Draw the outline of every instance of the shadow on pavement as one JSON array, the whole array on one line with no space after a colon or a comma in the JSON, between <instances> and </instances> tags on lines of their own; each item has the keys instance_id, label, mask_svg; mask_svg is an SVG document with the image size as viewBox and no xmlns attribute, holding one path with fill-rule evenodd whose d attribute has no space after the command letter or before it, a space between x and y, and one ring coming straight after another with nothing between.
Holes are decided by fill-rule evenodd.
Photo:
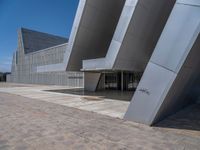
<instances>
[{"instance_id":1,"label":"shadow on pavement","mask_svg":"<svg viewBox=\"0 0 200 150\"><path fill-rule=\"evenodd\" d=\"M48 90L48 92L55 92L59 93L70 94L84 96L93 96L98 97L102 99L112 99L117 100L130 101L134 93L134 91L116 91L118 90L114 91L115 90L101 91L93 92L87 91L81 88L77 88L79 89L70 89L54 90Z\"/></svg>"},{"instance_id":2,"label":"shadow on pavement","mask_svg":"<svg viewBox=\"0 0 200 150\"><path fill-rule=\"evenodd\" d=\"M200 131L200 103L196 103L189 106L182 110L171 116L170 116L164 120L154 125L156 127L167 128L180 129L191 130Z\"/></svg>"}]
</instances>

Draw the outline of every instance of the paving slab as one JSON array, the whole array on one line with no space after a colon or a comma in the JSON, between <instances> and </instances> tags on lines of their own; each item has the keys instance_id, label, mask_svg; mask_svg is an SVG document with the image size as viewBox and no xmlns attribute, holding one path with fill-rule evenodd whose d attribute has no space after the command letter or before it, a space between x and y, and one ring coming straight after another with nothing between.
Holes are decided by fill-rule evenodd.
<instances>
[{"instance_id":1,"label":"paving slab","mask_svg":"<svg viewBox=\"0 0 200 150\"><path fill-rule=\"evenodd\" d=\"M18 95L29 98L53 103L66 106L75 108L83 110L92 111L96 113L107 115L113 117L119 118L123 118L124 115L127 109L130 102L128 101L117 100L113 100L106 98L102 96L94 96L96 95L91 96L81 95L66 93L50 92L49 90L53 91L54 90L63 90L70 89L70 87L58 86L54 86L36 85L30 86L32 85L28 85L22 84L20 87L20 84L13 84L13 88L11 83L10 82L7 86L4 82L4 84L0 85L0 92L4 92L6 93ZM110 93L113 94L113 92Z\"/></svg>"},{"instance_id":2,"label":"paving slab","mask_svg":"<svg viewBox=\"0 0 200 150\"><path fill-rule=\"evenodd\" d=\"M170 117L154 127L150 127L145 125L135 123L91 112L64 106L62 105L15 95L14 94L0 93L0 150L67 150L122 150L199 150L200 136L200 124L199 120L200 105L198 104L191 107L175 115ZM185 111L188 114L184 114Z\"/></svg>"}]
</instances>

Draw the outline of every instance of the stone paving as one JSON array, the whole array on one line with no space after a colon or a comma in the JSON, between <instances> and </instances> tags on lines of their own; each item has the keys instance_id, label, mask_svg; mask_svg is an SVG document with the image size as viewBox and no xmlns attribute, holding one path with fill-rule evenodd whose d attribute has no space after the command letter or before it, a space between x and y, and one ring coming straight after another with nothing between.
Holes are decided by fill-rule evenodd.
<instances>
[{"instance_id":1,"label":"stone paving","mask_svg":"<svg viewBox=\"0 0 200 150\"><path fill-rule=\"evenodd\" d=\"M53 103L6 93L0 93L0 150L127 150L195 150L200 150L200 104L193 105L161 122L154 127L150 127L143 125L103 115L91 112L68 107L63 105Z\"/></svg>"},{"instance_id":2,"label":"stone paving","mask_svg":"<svg viewBox=\"0 0 200 150\"><path fill-rule=\"evenodd\" d=\"M62 93L54 92L50 92L48 91L60 90L64 90L68 89L71 90L71 88L69 87L64 86L60 86L32 85L18 84L6 83L1 83L0 86L0 92L3 92L18 95L25 97L39 100L53 103L66 106L89 111L95 112L101 114L106 115L117 118L123 118L124 115L128 107L130 102L129 101L117 100L111 99L103 96L97 95L79 95ZM117 93L110 92L109 95L116 94ZM120 91L119 94L117 95L120 95Z\"/></svg>"}]
</instances>

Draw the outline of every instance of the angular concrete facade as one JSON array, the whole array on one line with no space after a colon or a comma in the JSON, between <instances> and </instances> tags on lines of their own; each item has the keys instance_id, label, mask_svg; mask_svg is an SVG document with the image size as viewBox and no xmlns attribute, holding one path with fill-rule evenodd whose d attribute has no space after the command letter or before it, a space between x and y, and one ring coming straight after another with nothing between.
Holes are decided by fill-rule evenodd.
<instances>
[{"instance_id":1,"label":"angular concrete facade","mask_svg":"<svg viewBox=\"0 0 200 150\"><path fill-rule=\"evenodd\" d=\"M58 64L54 64L42 66L38 67L38 72L59 71L69 70L72 71L79 71L82 67L82 60L87 59L104 57L106 54L114 33L125 2L124 0L100 0L102 1L96 0L80 0L77 12L75 18L71 33L69 40L67 51L65 54L63 62Z\"/></svg>"},{"instance_id":2,"label":"angular concrete facade","mask_svg":"<svg viewBox=\"0 0 200 150\"><path fill-rule=\"evenodd\" d=\"M123 87L131 88L132 92L136 89L124 118L128 120L151 125L174 113L185 106L194 101L199 97L200 89L199 67L200 63L199 55L200 43L200 4L199 0L137 0L80 0L77 12L68 43L61 43L64 39L57 39L52 37L54 42L49 43L54 44L42 51L39 47L42 45L49 45L48 41L37 45L37 47L31 47L26 55L25 50L26 47L22 41L22 31L19 35L19 45L17 57L14 55L13 62L12 73L13 79L24 82L31 81L31 83L46 83L45 80L51 78L52 84L59 84L70 85L74 87L85 87L85 90L95 91L109 88L113 86L118 87L114 90L127 90ZM49 57L48 53L53 53L57 57ZM43 78L35 79L37 75L44 75ZM28 74L21 70L28 67ZM139 85L132 83L136 78ZM45 55L47 62L40 57ZM18 58L20 66L16 64ZM72 77L70 81L69 75Z\"/></svg>"},{"instance_id":3,"label":"angular concrete facade","mask_svg":"<svg viewBox=\"0 0 200 150\"><path fill-rule=\"evenodd\" d=\"M163 0L158 1L154 0L147 1L139 0L141 1L135 0L127 0L125 4L117 26L111 42L107 53L105 57L96 59L87 60L83 60L82 71L97 71L100 75L102 70L103 71L107 70L112 71L126 71L143 72L149 60L162 31L169 16L176 0L169 1ZM85 82L85 89L95 91L98 87L98 85L94 86L92 90L89 82ZM95 80L91 76L89 72L84 75L91 80ZM100 80L100 79L94 78ZM95 83L95 81L92 82Z\"/></svg>"},{"instance_id":4,"label":"angular concrete facade","mask_svg":"<svg viewBox=\"0 0 200 150\"><path fill-rule=\"evenodd\" d=\"M199 57L200 55L200 38L199 34L200 30L200 2L193 0L190 1L186 0L178 0L173 10L162 34L159 40L151 58L145 70L144 74L136 91L130 105L128 110L125 116L126 119L150 125L175 112L194 100L198 98L200 91L193 92L196 86L196 82L199 78L200 73L199 69L200 61Z\"/></svg>"},{"instance_id":5,"label":"angular concrete facade","mask_svg":"<svg viewBox=\"0 0 200 150\"><path fill-rule=\"evenodd\" d=\"M120 18L114 35L110 44L106 57L98 59L86 60L83 61L83 70L87 71L94 70L117 70L140 71L144 71L162 31L175 2L175 0L168 1L164 0L148 0L150 1L142 0L127 0L124 7Z\"/></svg>"},{"instance_id":6,"label":"angular concrete facade","mask_svg":"<svg viewBox=\"0 0 200 150\"><path fill-rule=\"evenodd\" d=\"M11 82L21 83L38 84L64 85L75 87L83 87L83 72L68 72L64 71L56 72L52 72L38 73L36 70L38 66L50 64L54 64L59 63L63 61L63 56L66 51L68 44L68 40L64 38L48 34L30 30L22 28L18 32L18 46L17 50L14 54L13 58L11 74L8 81Z\"/></svg>"}]
</instances>

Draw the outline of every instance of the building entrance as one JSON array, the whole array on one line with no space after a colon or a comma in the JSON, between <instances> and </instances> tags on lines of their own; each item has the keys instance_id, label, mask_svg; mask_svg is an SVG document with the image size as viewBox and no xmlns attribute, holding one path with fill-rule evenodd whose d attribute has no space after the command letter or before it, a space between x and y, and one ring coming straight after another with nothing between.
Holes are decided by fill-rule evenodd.
<instances>
[{"instance_id":1,"label":"building entrance","mask_svg":"<svg viewBox=\"0 0 200 150\"><path fill-rule=\"evenodd\" d=\"M105 78L105 89L110 90L120 90L121 88L121 74L119 73L106 73L104 74Z\"/></svg>"},{"instance_id":2,"label":"building entrance","mask_svg":"<svg viewBox=\"0 0 200 150\"><path fill-rule=\"evenodd\" d=\"M136 89L138 84L141 77L141 73L127 72L106 72L108 73L103 73L102 76L103 79L100 80L103 80L104 86L103 86L105 90L113 90L130 91L134 91ZM102 81L101 82L102 84Z\"/></svg>"}]
</instances>

